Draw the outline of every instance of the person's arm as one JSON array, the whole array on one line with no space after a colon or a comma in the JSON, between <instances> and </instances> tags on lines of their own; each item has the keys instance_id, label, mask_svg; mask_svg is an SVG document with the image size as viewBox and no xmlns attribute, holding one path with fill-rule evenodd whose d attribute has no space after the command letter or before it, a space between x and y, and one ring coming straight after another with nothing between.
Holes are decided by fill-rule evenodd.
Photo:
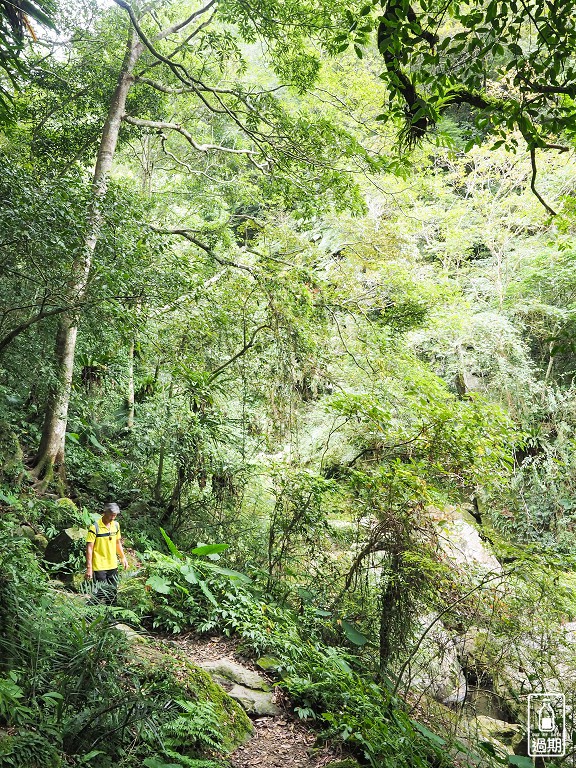
<instances>
[{"instance_id":1,"label":"person's arm","mask_svg":"<svg viewBox=\"0 0 576 768\"><path fill-rule=\"evenodd\" d=\"M116 542L116 550L117 554L121 559L122 565L124 569L128 569L128 562L124 552L121 540L119 530L118 532Z\"/></svg>"},{"instance_id":2,"label":"person's arm","mask_svg":"<svg viewBox=\"0 0 576 768\"><path fill-rule=\"evenodd\" d=\"M93 576L93 571L92 562L94 546L94 541L88 541L86 547L86 575L85 573L87 579L91 579Z\"/></svg>"}]
</instances>

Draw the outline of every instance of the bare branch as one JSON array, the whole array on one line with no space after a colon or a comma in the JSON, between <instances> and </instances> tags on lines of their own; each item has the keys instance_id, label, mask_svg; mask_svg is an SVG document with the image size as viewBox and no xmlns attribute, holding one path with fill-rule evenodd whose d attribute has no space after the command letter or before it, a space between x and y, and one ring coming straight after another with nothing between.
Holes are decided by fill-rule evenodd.
<instances>
[{"instance_id":1,"label":"bare branch","mask_svg":"<svg viewBox=\"0 0 576 768\"><path fill-rule=\"evenodd\" d=\"M135 83L140 83L148 85L157 90L163 93L176 95L180 94L193 92L196 90L195 86L190 86L179 88L172 88L161 83L141 76L137 76L133 79Z\"/></svg>"},{"instance_id":2,"label":"bare branch","mask_svg":"<svg viewBox=\"0 0 576 768\"><path fill-rule=\"evenodd\" d=\"M535 146L530 148L530 153L532 170L532 174L530 187L533 193L541 203L547 211L549 213L554 216L558 213L548 205L536 189L535 185L537 173L536 158L536 150Z\"/></svg>"},{"instance_id":3,"label":"bare branch","mask_svg":"<svg viewBox=\"0 0 576 768\"><path fill-rule=\"evenodd\" d=\"M127 11L133 26L138 36L143 44L153 55L157 60L166 64L180 81L187 85L194 86L193 80L190 77L185 67L181 64L173 61L158 51L147 37L139 23L135 13L130 4L123 0L114 0L115 3Z\"/></svg>"},{"instance_id":4,"label":"bare branch","mask_svg":"<svg viewBox=\"0 0 576 768\"><path fill-rule=\"evenodd\" d=\"M229 266L246 271L253 275L254 271L251 267L228 260L222 258L216 255L210 247L198 239L193 231L182 228L159 228L151 225L152 230L160 234L164 234L177 235L183 237L195 245L213 258L218 263L224 266Z\"/></svg>"},{"instance_id":5,"label":"bare branch","mask_svg":"<svg viewBox=\"0 0 576 768\"><path fill-rule=\"evenodd\" d=\"M268 166L268 160L263 164L256 163L253 158L257 153L252 150L246 149L236 149L214 144L199 144L186 129L177 124L159 121L144 120L126 115L122 119L128 123L140 127L151 128L159 130L171 130L181 134L195 150L202 152L206 152L214 150L231 154L248 156L260 170L265 170Z\"/></svg>"},{"instance_id":6,"label":"bare branch","mask_svg":"<svg viewBox=\"0 0 576 768\"><path fill-rule=\"evenodd\" d=\"M211 93L219 93L232 95L241 98L242 94L236 92L230 89L225 89L207 86L200 81L194 79L191 85L183 88L172 88L162 83L140 76L136 76L135 82L146 84L164 93L170 94L195 93L193 92L203 91Z\"/></svg>"},{"instance_id":7,"label":"bare branch","mask_svg":"<svg viewBox=\"0 0 576 768\"><path fill-rule=\"evenodd\" d=\"M221 112L215 107L203 96L202 91L211 92L216 98L222 108L221 113L226 114L233 120L246 135L250 136L255 143L263 150L254 133L245 126L234 112L220 98L217 91L206 86L190 75L184 65L173 61L159 52L148 38L142 29L132 8L125 0L113 0L128 12L134 28L142 43L153 55L157 61L165 63L179 80L185 85L190 86L208 109L215 113ZM255 163L251 157L251 162Z\"/></svg>"},{"instance_id":8,"label":"bare branch","mask_svg":"<svg viewBox=\"0 0 576 768\"><path fill-rule=\"evenodd\" d=\"M161 40L183 29L200 16L206 13L210 8L216 4L217 0L210 0L206 5L193 13L186 19L167 28L154 37L153 41Z\"/></svg>"},{"instance_id":9,"label":"bare branch","mask_svg":"<svg viewBox=\"0 0 576 768\"><path fill-rule=\"evenodd\" d=\"M261 325L253 333L249 341L232 357L213 371L211 373L209 377L210 384L222 371L247 352L250 348L254 346L256 337L259 332L265 329L272 330L271 326L267 325Z\"/></svg>"},{"instance_id":10,"label":"bare branch","mask_svg":"<svg viewBox=\"0 0 576 768\"><path fill-rule=\"evenodd\" d=\"M187 163L180 159L166 148L166 135L161 135L161 142L162 150L166 156L170 158L178 165L185 168L190 174L201 176L216 184L227 184L236 183L235 179L218 179L211 176L205 172L193 168Z\"/></svg>"}]
</instances>

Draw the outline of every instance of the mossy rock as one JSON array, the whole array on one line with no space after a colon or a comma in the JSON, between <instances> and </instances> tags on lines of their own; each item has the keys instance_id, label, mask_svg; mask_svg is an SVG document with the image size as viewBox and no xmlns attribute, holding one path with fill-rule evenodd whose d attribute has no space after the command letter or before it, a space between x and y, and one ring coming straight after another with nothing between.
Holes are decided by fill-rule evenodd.
<instances>
[{"instance_id":1,"label":"mossy rock","mask_svg":"<svg viewBox=\"0 0 576 768\"><path fill-rule=\"evenodd\" d=\"M23 453L17 435L6 422L0 422L0 479L10 482L19 482L25 473L25 468L23 462Z\"/></svg>"},{"instance_id":2,"label":"mossy rock","mask_svg":"<svg viewBox=\"0 0 576 768\"><path fill-rule=\"evenodd\" d=\"M235 701L218 685L213 681L208 673L194 665L181 653L171 647L139 637L137 642L131 643L132 659L129 665L131 670L138 676L143 691L150 697L159 701L186 701L210 704L217 719L221 751L227 754L245 742L252 732L253 728L251 722L239 704ZM188 753L193 756L198 755L198 745L191 744ZM174 710L173 718L178 716Z\"/></svg>"},{"instance_id":3,"label":"mossy rock","mask_svg":"<svg viewBox=\"0 0 576 768\"><path fill-rule=\"evenodd\" d=\"M72 555L84 552L87 530L76 527L71 527L61 531L56 537L49 541L44 553L44 557L45 561L55 566L61 566L57 573L60 575L66 575L70 580L72 571L69 562Z\"/></svg>"},{"instance_id":4,"label":"mossy rock","mask_svg":"<svg viewBox=\"0 0 576 768\"><path fill-rule=\"evenodd\" d=\"M84 523L78 507L72 499L64 497L57 499L53 508L49 513L50 521L56 528L61 529L76 527L83 527Z\"/></svg>"}]
</instances>

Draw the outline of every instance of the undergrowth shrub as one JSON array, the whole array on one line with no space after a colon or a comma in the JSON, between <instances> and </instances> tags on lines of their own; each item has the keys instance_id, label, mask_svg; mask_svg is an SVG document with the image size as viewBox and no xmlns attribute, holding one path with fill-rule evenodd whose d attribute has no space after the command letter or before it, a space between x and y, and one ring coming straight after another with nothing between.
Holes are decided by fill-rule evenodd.
<instances>
[{"instance_id":1,"label":"undergrowth shrub","mask_svg":"<svg viewBox=\"0 0 576 768\"><path fill-rule=\"evenodd\" d=\"M174 632L192 628L200 632L219 632L239 635L246 650L260 657L261 666L275 670L279 678L279 685L291 695L300 716L317 722L323 737L344 742L375 768L387 764L400 768L448 765L444 741L410 719L399 701L362 669L362 662L343 647L326 646L322 640L326 617L317 615L313 606L304 606L300 616L289 608L280 606L255 587L245 576L184 555L170 542L171 556L150 552L146 565L147 584L153 597L153 625Z\"/></svg>"},{"instance_id":2,"label":"undergrowth shrub","mask_svg":"<svg viewBox=\"0 0 576 768\"><path fill-rule=\"evenodd\" d=\"M107 768L121 764L127 768L137 768L153 750L164 755L169 748L172 765L188 766L186 761L211 756L223 746L225 733L228 747L232 740L226 729L237 713L226 710L222 702L212 703L181 682L182 668L162 665L162 685L151 684L147 666L134 664L134 651L123 632L115 628L116 615L105 606L90 607L80 598L51 587L34 554L30 540L13 535L11 526L0 520L0 768L51 768L66 764L86 764ZM238 712L242 735L250 728L245 715L220 689L216 689ZM210 682L205 673L194 669L186 672L187 677L202 675L203 690ZM10 730L2 736L4 726Z\"/></svg>"}]
</instances>

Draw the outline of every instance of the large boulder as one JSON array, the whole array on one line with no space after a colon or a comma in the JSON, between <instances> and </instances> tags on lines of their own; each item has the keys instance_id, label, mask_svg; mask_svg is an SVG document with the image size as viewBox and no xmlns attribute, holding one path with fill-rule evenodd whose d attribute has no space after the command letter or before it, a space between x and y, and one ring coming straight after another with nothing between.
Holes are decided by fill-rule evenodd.
<instances>
[{"instance_id":1,"label":"large boulder","mask_svg":"<svg viewBox=\"0 0 576 768\"><path fill-rule=\"evenodd\" d=\"M435 523L438 534L438 544L446 560L458 567L477 570L483 574L488 571L498 573L502 573L502 567L487 543L481 538L472 515L462 508L448 506L441 510L434 508L428 510L431 518Z\"/></svg>"},{"instance_id":2,"label":"large boulder","mask_svg":"<svg viewBox=\"0 0 576 768\"><path fill-rule=\"evenodd\" d=\"M273 693L259 690L255 690L236 684L228 691L228 695L233 699L239 702L244 709L249 715L262 717L279 715L280 711L273 700Z\"/></svg>"},{"instance_id":3,"label":"large boulder","mask_svg":"<svg viewBox=\"0 0 576 768\"><path fill-rule=\"evenodd\" d=\"M418 646L405 673L405 682L410 688L424 693L442 703L452 705L462 703L466 697L467 685L459 660L456 643L441 622L435 622L434 616L428 615L420 618L418 624L417 637L421 637L426 632L425 636ZM432 628L428 630L431 624Z\"/></svg>"},{"instance_id":4,"label":"large boulder","mask_svg":"<svg viewBox=\"0 0 576 768\"><path fill-rule=\"evenodd\" d=\"M213 681L208 673L194 664L172 644L168 644L156 641L141 632L136 632L126 625L118 624L116 628L120 635L128 641L131 651L130 671L136 672L142 686L151 699L181 701L201 704L208 703L212 711L212 716L218 720L223 752L230 752L245 742L252 732L253 727L242 706L221 687Z\"/></svg>"},{"instance_id":5,"label":"large boulder","mask_svg":"<svg viewBox=\"0 0 576 768\"><path fill-rule=\"evenodd\" d=\"M471 628L461 642L459 652L462 664L479 678L484 676L492 682L493 690L509 711L515 714L521 722L526 719L527 694L554 691L570 694L576 686L576 622L549 628L544 635L537 626L533 631L520 629L515 633L508 636L492 634L485 629Z\"/></svg>"},{"instance_id":6,"label":"large boulder","mask_svg":"<svg viewBox=\"0 0 576 768\"><path fill-rule=\"evenodd\" d=\"M280 711L274 702L270 684L259 673L228 658L223 657L218 659L200 662L199 666L208 672L216 683L224 687L230 697L239 702L248 714L254 716L276 716Z\"/></svg>"},{"instance_id":7,"label":"large boulder","mask_svg":"<svg viewBox=\"0 0 576 768\"><path fill-rule=\"evenodd\" d=\"M55 564L68 562L75 549L77 549L79 543L85 542L88 530L76 527L71 527L63 530L48 542L45 552L45 561Z\"/></svg>"}]
</instances>

